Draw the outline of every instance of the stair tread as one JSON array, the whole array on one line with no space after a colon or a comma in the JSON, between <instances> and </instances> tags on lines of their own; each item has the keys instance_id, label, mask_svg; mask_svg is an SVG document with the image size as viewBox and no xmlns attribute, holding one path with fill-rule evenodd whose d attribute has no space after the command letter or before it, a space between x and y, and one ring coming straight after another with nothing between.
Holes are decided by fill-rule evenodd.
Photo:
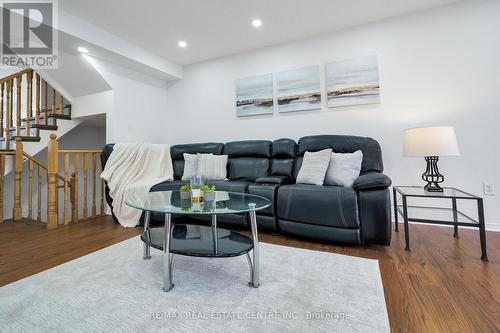
<instances>
[{"instance_id":1,"label":"stair tread","mask_svg":"<svg viewBox=\"0 0 500 333\"><path fill-rule=\"evenodd\" d=\"M39 136L19 136L23 142L37 142L41 141L41 137ZM18 136L15 136L11 138L14 140Z\"/></svg>"},{"instance_id":2,"label":"stair tread","mask_svg":"<svg viewBox=\"0 0 500 333\"><path fill-rule=\"evenodd\" d=\"M41 140L41 136L25 136L21 135L20 137L22 141L39 141ZM14 142L17 136L12 136L11 138L11 142ZM0 142L3 142L7 139L4 137L0 137Z\"/></svg>"},{"instance_id":3,"label":"stair tread","mask_svg":"<svg viewBox=\"0 0 500 333\"><path fill-rule=\"evenodd\" d=\"M70 120L71 119L71 115L63 114L49 114L47 118L51 118L60 119ZM21 119L22 121L23 122L36 120L36 116L31 116L33 117L26 117ZM45 120L45 115L40 115L39 118L39 120Z\"/></svg>"},{"instance_id":4,"label":"stair tread","mask_svg":"<svg viewBox=\"0 0 500 333\"><path fill-rule=\"evenodd\" d=\"M58 125L52 125L38 124L35 124L31 125L31 128L36 128L40 130L56 130L58 129Z\"/></svg>"}]
</instances>

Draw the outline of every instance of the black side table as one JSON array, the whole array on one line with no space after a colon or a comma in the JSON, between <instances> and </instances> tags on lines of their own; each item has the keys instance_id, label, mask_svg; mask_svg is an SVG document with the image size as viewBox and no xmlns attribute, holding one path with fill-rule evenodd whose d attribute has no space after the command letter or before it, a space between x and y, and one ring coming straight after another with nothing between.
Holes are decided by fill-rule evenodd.
<instances>
[{"instance_id":1,"label":"black side table","mask_svg":"<svg viewBox=\"0 0 500 333\"><path fill-rule=\"evenodd\" d=\"M458 232L458 226L462 226L475 227L479 229L481 248L481 260L488 261L487 252L483 199L479 197L454 188L444 187L442 192L426 192L423 187L415 186L394 186L393 192L395 223L395 231L399 232L398 223L398 213L403 216L405 234L406 250L410 251L409 231L408 222L427 223L433 224L454 225L454 237L459 237ZM451 199L451 208L443 208L423 206L412 206L408 205L408 198L426 198ZM472 200L476 201L477 209L477 221L457 209L457 200ZM398 193L401 200L401 204L398 203ZM432 219L428 218L429 214L434 217Z\"/></svg>"}]
</instances>

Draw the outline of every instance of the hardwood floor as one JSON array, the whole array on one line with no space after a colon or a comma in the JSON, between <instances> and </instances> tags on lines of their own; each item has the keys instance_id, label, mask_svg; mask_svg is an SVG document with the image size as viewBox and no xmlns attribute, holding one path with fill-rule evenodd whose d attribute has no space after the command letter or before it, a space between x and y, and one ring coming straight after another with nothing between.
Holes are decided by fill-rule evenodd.
<instances>
[{"instance_id":1,"label":"hardwood floor","mask_svg":"<svg viewBox=\"0 0 500 333\"><path fill-rule=\"evenodd\" d=\"M489 262L480 261L479 235L475 230L460 230L460 239L452 238L453 229L423 225L410 225L412 245L412 252L404 251L404 232L394 233L391 247L374 246L370 247L344 247L317 243L279 235L261 233L260 237L263 242L375 259L379 261L392 332L500 332L500 233L487 232ZM0 286L4 285L137 235L141 233L141 228L125 229L112 222L111 218L105 217L73 225L61 226L54 230L47 230L44 226L19 223L0 223Z\"/></svg>"}]
</instances>

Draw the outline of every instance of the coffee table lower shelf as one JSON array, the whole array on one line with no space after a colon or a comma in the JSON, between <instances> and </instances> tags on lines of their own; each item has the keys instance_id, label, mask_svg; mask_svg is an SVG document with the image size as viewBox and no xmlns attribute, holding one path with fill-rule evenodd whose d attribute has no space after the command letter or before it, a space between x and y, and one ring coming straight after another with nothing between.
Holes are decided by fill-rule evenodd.
<instances>
[{"instance_id":1,"label":"coffee table lower shelf","mask_svg":"<svg viewBox=\"0 0 500 333\"><path fill-rule=\"evenodd\" d=\"M212 257L216 258L227 257L233 257L243 255L249 252L253 249L253 240L249 237L230 230L208 226L189 224L174 224L172 227L170 249L170 253L188 256L201 257ZM164 228L163 227L153 227L145 231L141 236L141 240L148 245L156 249L163 251L164 234Z\"/></svg>"}]
</instances>

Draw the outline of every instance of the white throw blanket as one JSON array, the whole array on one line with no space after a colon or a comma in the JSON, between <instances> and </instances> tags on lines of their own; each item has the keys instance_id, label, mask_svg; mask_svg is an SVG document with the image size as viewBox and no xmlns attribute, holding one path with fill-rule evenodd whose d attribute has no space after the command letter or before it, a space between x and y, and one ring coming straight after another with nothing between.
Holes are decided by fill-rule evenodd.
<instances>
[{"instance_id":1,"label":"white throw blanket","mask_svg":"<svg viewBox=\"0 0 500 333\"><path fill-rule=\"evenodd\" d=\"M164 181L173 179L173 170L169 145L161 144L139 143L119 143L114 146L113 151L110 156L102 173L101 178L107 181L110 192L110 196L113 200L113 212L122 226L127 227L135 227L139 222L142 211L131 207L125 204L125 200L144 204L147 194L154 185Z\"/></svg>"}]
</instances>

